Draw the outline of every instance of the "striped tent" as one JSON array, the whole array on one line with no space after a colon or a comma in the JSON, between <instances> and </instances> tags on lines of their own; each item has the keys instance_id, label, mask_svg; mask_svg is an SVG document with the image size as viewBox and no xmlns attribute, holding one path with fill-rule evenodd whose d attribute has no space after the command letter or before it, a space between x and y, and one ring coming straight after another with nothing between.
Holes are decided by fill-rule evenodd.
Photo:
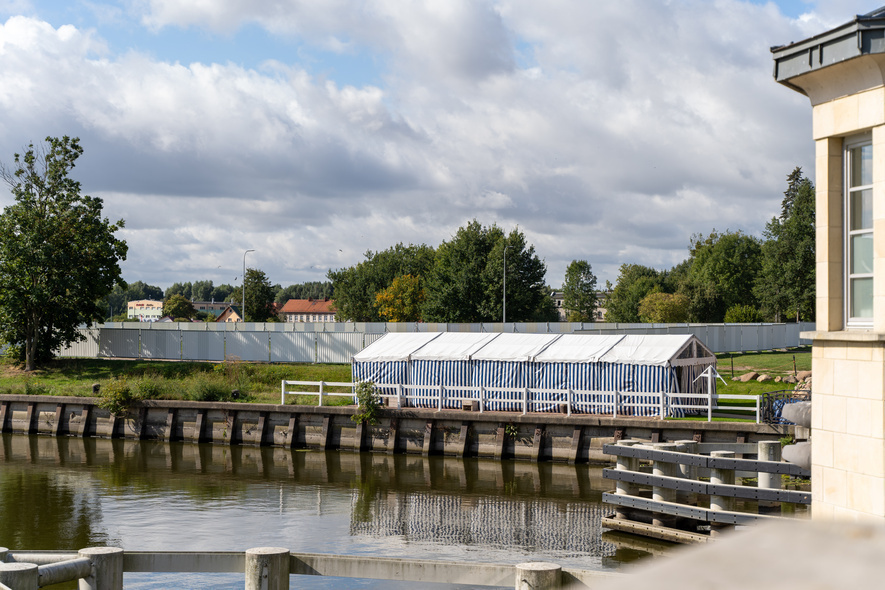
<instances>
[{"instance_id":1,"label":"striped tent","mask_svg":"<svg viewBox=\"0 0 885 590\"><path fill-rule=\"evenodd\" d=\"M353 381L372 380L388 393L398 385L408 386L409 406L459 408L463 399L478 399L481 395L488 410L514 411L522 409L522 399L530 399L530 411L556 411L563 402L570 401L573 412L630 415L683 415L683 408L669 408L661 393L706 393L707 381L696 378L715 361L714 354L693 335L603 335L581 334L453 333L395 333L387 334L353 357ZM676 398L675 405L689 405Z\"/></svg>"}]
</instances>

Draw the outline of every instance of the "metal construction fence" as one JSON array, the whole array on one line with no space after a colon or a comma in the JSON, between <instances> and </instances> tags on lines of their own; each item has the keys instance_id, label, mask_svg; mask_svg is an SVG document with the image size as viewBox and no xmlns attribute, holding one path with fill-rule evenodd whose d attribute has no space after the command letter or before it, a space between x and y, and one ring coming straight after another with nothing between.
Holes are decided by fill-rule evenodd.
<instances>
[{"instance_id":1,"label":"metal construction fence","mask_svg":"<svg viewBox=\"0 0 885 590\"><path fill-rule=\"evenodd\" d=\"M470 332L563 333L603 334L694 334L714 352L736 352L777 349L812 344L800 338L800 333L815 330L815 323L701 324L530 323L485 323L463 324L427 323L109 323L80 330L85 339L58 352L61 357L124 358L167 360L219 361L227 359L265 362L349 363L353 355L388 332Z\"/></svg>"}]
</instances>

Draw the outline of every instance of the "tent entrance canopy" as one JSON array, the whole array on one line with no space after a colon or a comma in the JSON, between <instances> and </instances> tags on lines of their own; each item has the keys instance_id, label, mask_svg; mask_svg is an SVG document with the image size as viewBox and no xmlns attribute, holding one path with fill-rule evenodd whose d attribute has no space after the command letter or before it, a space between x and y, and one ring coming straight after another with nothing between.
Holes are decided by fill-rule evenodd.
<instances>
[{"instance_id":1,"label":"tent entrance canopy","mask_svg":"<svg viewBox=\"0 0 885 590\"><path fill-rule=\"evenodd\" d=\"M712 352L693 335L603 335L581 334L445 333L388 333L353 357L353 381L372 381L377 384L443 387L456 392L456 398L476 397L477 392L461 388L509 388L595 392L676 393L705 393L706 381L694 379L716 360ZM502 394L499 405L490 404L490 409L513 409ZM561 401L552 393L546 397L551 402ZM456 401L443 406L460 407Z\"/></svg>"}]
</instances>

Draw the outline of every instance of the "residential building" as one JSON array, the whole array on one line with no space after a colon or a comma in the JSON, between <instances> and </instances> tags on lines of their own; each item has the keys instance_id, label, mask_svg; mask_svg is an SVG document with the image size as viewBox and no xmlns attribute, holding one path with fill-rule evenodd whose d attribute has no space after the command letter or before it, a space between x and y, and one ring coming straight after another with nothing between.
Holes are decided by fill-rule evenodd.
<instances>
[{"instance_id":1,"label":"residential building","mask_svg":"<svg viewBox=\"0 0 885 590\"><path fill-rule=\"evenodd\" d=\"M288 323L301 322L332 322L336 321L336 313L333 307L333 303L329 298L319 299L308 298L310 299L291 299L286 302L279 311L278 314L281 320Z\"/></svg>"},{"instance_id":2,"label":"residential building","mask_svg":"<svg viewBox=\"0 0 885 590\"><path fill-rule=\"evenodd\" d=\"M240 310L240 306L236 306L228 304L224 310L218 315L215 321L221 323L229 323L242 322L243 318Z\"/></svg>"}]
</instances>

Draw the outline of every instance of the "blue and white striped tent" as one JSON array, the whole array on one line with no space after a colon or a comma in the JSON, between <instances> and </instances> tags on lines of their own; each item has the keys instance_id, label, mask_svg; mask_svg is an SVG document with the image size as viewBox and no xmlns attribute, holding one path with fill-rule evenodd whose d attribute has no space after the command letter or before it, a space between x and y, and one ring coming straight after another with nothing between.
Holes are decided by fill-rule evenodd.
<instances>
[{"instance_id":1,"label":"blue and white striped tent","mask_svg":"<svg viewBox=\"0 0 885 590\"><path fill-rule=\"evenodd\" d=\"M388 333L352 358L353 381L372 381L385 387L387 394L396 384L409 385L410 405L421 407L438 407L440 386L444 389L442 406L457 409L463 399L483 397L487 410L520 410L523 395L531 396L531 411L553 410L570 396L573 412L612 413L617 402L617 414L658 415L661 410L659 393L706 393L707 381L696 378L716 360L713 354L693 335L602 335L580 334L446 333ZM664 408L665 413L680 415L683 411Z\"/></svg>"}]
</instances>

